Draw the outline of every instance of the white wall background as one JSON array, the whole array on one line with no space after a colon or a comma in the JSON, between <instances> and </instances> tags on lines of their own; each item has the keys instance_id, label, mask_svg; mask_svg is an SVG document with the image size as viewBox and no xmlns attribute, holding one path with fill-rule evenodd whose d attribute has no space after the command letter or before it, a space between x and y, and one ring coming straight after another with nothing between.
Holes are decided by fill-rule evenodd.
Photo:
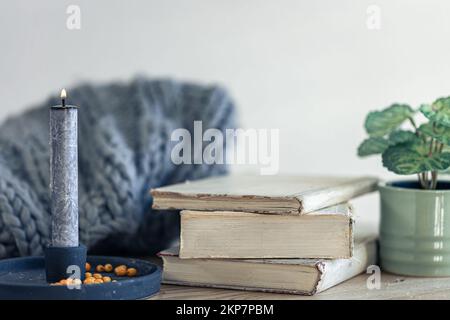
<instances>
[{"instance_id":1,"label":"white wall background","mask_svg":"<svg viewBox=\"0 0 450 320\"><path fill-rule=\"evenodd\" d=\"M407 102L414 106L450 93L450 2L431 0L317 0L313 1L285 0L270 1L252 0L170 0L166 1L132 0L128 1L108 0L61 1L47 0L33 1L17 0L0 2L0 123L8 116L16 114L60 90L82 80L127 80L137 73L153 76L165 76L207 83L216 82L227 87L238 103L242 127L280 128L280 172L350 174L375 174L385 178L392 177L382 168L379 158L364 160L356 158L356 146L365 137L362 124L366 113L370 110L386 106L393 102ZM81 6L81 30L71 31L66 28L66 8L70 3ZM366 25L368 5L378 5L381 10L381 30L369 30ZM364 209L375 211L377 197L371 196L363 205Z\"/></svg>"}]
</instances>

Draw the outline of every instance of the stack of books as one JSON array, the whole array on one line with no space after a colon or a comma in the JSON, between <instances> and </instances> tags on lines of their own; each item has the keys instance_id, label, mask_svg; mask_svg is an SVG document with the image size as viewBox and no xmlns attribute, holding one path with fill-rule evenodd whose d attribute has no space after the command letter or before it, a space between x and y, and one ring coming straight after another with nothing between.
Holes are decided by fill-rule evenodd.
<instances>
[{"instance_id":1,"label":"stack of books","mask_svg":"<svg viewBox=\"0 0 450 320\"><path fill-rule=\"evenodd\" d=\"M378 182L377 178L367 177L350 178L334 177L267 176L231 176L211 178L159 188L152 190L154 209L181 209L181 229L179 245L160 253L164 264L163 282L170 284L290 293L311 295L325 290L366 270L367 266L376 263L376 238L372 235L354 236L354 221L351 205L347 202L355 197L375 190Z\"/></svg>"}]
</instances>

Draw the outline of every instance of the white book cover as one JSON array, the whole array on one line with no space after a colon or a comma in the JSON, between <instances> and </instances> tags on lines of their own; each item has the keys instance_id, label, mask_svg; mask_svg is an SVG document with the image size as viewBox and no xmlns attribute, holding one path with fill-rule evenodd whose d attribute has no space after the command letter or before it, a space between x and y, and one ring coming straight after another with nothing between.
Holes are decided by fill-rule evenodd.
<instances>
[{"instance_id":1,"label":"white book cover","mask_svg":"<svg viewBox=\"0 0 450 320\"><path fill-rule=\"evenodd\" d=\"M314 176L276 175L272 176L230 175L229 176L215 177L158 188L151 190L154 209L183 209L213 211L238 211L262 213L274 213L303 214L350 200L355 197L376 190L379 179L372 177L348 177Z\"/></svg>"}]
</instances>

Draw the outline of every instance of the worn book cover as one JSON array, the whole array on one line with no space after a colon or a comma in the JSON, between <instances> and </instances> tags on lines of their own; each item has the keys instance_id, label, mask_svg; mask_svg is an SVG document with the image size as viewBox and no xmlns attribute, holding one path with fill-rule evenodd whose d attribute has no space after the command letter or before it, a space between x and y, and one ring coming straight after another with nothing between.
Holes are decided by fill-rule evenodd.
<instances>
[{"instance_id":1,"label":"worn book cover","mask_svg":"<svg viewBox=\"0 0 450 320\"><path fill-rule=\"evenodd\" d=\"M179 248L175 247L169 250L160 253L164 263L163 283L180 285L234 289L256 291L312 295L323 291L355 276L365 271L368 266L376 263L376 238L373 234L356 238L355 252L352 258L331 260L325 259L247 259L243 260L229 259L180 259L178 255Z\"/></svg>"},{"instance_id":2,"label":"worn book cover","mask_svg":"<svg viewBox=\"0 0 450 320\"><path fill-rule=\"evenodd\" d=\"M151 191L154 209L185 209L211 211L239 211L260 213L289 214L304 214L319 209L347 201L357 196L373 191L377 188L378 179L373 177L347 177L283 175L269 176L231 175L227 176L210 178L153 189Z\"/></svg>"}]
</instances>

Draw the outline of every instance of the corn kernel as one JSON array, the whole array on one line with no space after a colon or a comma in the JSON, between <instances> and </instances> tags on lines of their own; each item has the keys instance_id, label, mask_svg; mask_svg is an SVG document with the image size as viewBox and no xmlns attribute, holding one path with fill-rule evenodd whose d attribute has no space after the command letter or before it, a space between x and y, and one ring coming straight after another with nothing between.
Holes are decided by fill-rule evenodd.
<instances>
[{"instance_id":1,"label":"corn kernel","mask_svg":"<svg viewBox=\"0 0 450 320\"><path fill-rule=\"evenodd\" d=\"M104 283L111 282L112 280L110 277L106 276L105 275L102 279Z\"/></svg>"},{"instance_id":2,"label":"corn kernel","mask_svg":"<svg viewBox=\"0 0 450 320\"><path fill-rule=\"evenodd\" d=\"M103 276L99 273L94 273L93 276L95 279L101 279L102 277Z\"/></svg>"},{"instance_id":3,"label":"corn kernel","mask_svg":"<svg viewBox=\"0 0 450 320\"><path fill-rule=\"evenodd\" d=\"M108 271L108 273L113 271L113 266L110 264L105 264L104 269L107 273Z\"/></svg>"}]
</instances>

